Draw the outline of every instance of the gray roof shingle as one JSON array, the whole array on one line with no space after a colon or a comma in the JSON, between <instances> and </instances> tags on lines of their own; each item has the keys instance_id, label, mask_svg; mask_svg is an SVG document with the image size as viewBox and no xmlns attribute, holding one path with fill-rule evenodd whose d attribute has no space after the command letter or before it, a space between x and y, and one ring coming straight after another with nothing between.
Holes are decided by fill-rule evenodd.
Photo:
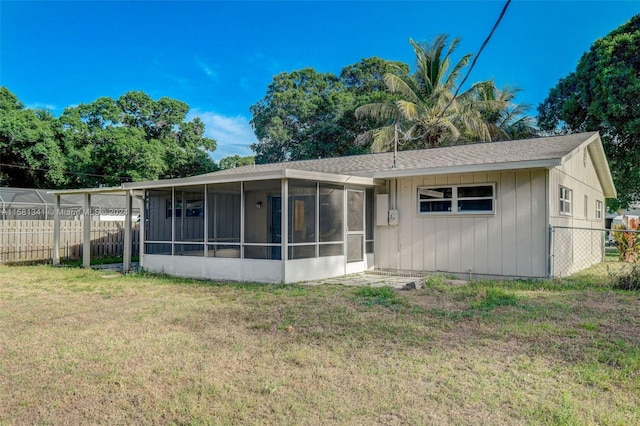
<instances>
[{"instance_id":1,"label":"gray roof shingle","mask_svg":"<svg viewBox=\"0 0 640 426\"><path fill-rule=\"evenodd\" d=\"M560 160L595 134L595 132L509 141L470 144L420 150L400 151L397 155L396 167L393 168L393 152L318 159L246 166L210 173L202 176L218 176L237 175L290 169L337 174L372 177L384 175L385 172L398 171L423 170L433 168L453 168L457 167L502 164L506 166L510 163L552 160Z\"/></svg>"}]
</instances>

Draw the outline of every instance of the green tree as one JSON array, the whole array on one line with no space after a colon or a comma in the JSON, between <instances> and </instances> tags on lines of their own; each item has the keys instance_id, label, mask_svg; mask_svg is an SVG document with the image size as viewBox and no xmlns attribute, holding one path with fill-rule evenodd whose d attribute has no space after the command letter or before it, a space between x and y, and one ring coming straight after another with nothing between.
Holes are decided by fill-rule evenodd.
<instances>
[{"instance_id":1,"label":"green tree","mask_svg":"<svg viewBox=\"0 0 640 426\"><path fill-rule=\"evenodd\" d=\"M527 114L531 107L527 104L515 104L514 100L520 89L508 87L499 90L493 84L489 84L478 90L477 95L479 100L490 101L498 100L498 107L493 109L490 108L484 109L482 113L490 134L491 140L495 141L502 140L506 140L523 139L535 137L539 132L535 124L535 119Z\"/></svg>"},{"instance_id":2,"label":"green tree","mask_svg":"<svg viewBox=\"0 0 640 426\"><path fill-rule=\"evenodd\" d=\"M46 188L66 185L65 166L64 158L55 138L56 123L54 118L48 111L26 109L16 96L5 87L0 87L0 164L0 185L6 186Z\"/></svg>"},{"instance_id":3,"label":"green tree","mask_svg":"<svg viewBox=\"0 0 640 426\"><path fill-rule=\"evenodd\" d=\"M164 97L156 101L143 92L128 92L116 100L106 97L100 98L91 103L65 109L60 118L61 130L59 136L67 161L67 167L72 176L68 186L76 187L119 184L123 181L181 177L210 172L218 168L209 155L216 147L215 140L204 137L204 124L197 118L188 122L184 121L189 108L185 103Z\"/></svg>"},{"instance_id":4,"label":"green tree","mask_svg":"<svg viewBox=\"0 0 640 426\"><path fill-rule=\"evenodd\" d=\"M369 58L344 68L339 76L329 73L320 73L311 68L277 75L267 89L267 93L263 99L250 108L253 116L251 123L258 141L252 148L256 153L255 162L260 163L349 155L366 152L368 146L356 142L356 136L369 128L372 122L356 121L354 114L356 108L365 103L388 99L392 96L384 90L383 75L387 73L406 74L409 66L376 58Z\"/></svg>"},{"instance_id":5,"label":"green tree","mask_svg":"<svg viewBox=\"0 0 640 426\"><path fill-rule=\"evenodd\" d=\"M219 168L223 170L230 169L247 165L251 165L255 164L255 158L252 156L244 156L244 157L237 155L228 156L223 158L219 161Z\"/></svg>"},{"instance_id":6,"label":"green tree","mask_svg":"<svg viewBox=\"0 0 640 426\"><path fill-rule=\"evenodd\" d=\"M416 56L416 71L407 77L391 74L384 74L384 81L388 91L399 96L394 102L375 102L361 106L355 111L358 118L373 118L383 125L365 133L362 137L371 140L373 151L386 151L397 141L402 149L425 148L475 141L492 141L492 131L499 134L501 139L508 137L499 126L492 126L489 117L495 113L509 108L510 102L500 96L492 81L476 83L462 93L455 95L459 77L468 64L471 54L464 55L456 62L452 64L452 56L459 44L459 39L454 39L447 47L447 36L441 35L435 38L432 43L419 43L409 40Z\"/></svg>"},{"instance_id":7,"label":"green tree","mask_svg":"<svg viewBox=\"0 0 640 426\"><path fill-rule=\"evenodd\" d=\"M601 136L618 192L618 200L609 200L608 205L614 209L627 207L631 202L640 200L640 111L640 20L640 15L636 15L630 20L601 39L595 41L589 50L579 60L575 71L560 80L556 86L550 90L548 97L538 107L538 124L541 129L552 132L568 132L599 131Z\"/></svg>"}]
</instances>

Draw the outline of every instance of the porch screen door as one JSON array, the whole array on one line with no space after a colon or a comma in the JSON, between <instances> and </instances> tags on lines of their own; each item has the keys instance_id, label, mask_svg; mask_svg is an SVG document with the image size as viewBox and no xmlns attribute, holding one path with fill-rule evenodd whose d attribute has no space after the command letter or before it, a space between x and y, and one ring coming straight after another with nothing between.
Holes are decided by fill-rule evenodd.
<instances>
[{"instance_id":1,"label":"porch screen door","mask_svg":"<svg viewBox=\"0 0 640 426\"><path fill-rule=\"evenodd\" d=\"M364 237L365 225L364 221L365 193L361 190L347 190L347 207L346 211L347 217L347 262L360 262L364 260Z\"/></svg>"}]
</instances>

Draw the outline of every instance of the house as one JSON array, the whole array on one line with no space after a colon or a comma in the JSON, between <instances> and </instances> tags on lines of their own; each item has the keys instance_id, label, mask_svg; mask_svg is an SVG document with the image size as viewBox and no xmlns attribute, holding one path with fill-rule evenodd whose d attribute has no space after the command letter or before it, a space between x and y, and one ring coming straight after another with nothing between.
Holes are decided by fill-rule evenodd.
<instances>
[{"instance_id":1,"label":"house","mask_svg":"<svg viewBox=\"0 0 640 426\"><path fill-rule=\"evenodd\" d=\"M635 202L628 206L627 210L623 210L613 211L607 209L607 212L605 216L605 229L611 229L613 225L618 224L622 224L622 216L635 217L640 217L640 202Z\"/></svg>"},{"instance_id":2,"label":"house","mask_svg":"<svg viewBox=\"0 0 640 426\"><path fill-rule=\"evenodd\" d=\"M127 183L118 188L56 191L56 197L70 193L85 193L85 205L89 208L91 194L109 191L145 198L140 263L147 270L181 276L261 282L293 282L330 277L376 269L417 273L438 272L475 276L536 278L568 274L604 259L603 238L589 236L589 250L585 252L573 236L554 244L551 229L600 229L604 227L604 199L617 196L598 132L532 139L474 144L431 149L247 166L186 178ZM564 259L562 268L554 268L554 259Z\"/></svg>"}]
</instances>

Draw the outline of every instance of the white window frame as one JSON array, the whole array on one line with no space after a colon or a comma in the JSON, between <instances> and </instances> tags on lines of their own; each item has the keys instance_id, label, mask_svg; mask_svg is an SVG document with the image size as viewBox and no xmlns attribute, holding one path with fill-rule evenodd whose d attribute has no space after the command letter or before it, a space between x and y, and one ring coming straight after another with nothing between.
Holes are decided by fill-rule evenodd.
<instances>
[{"instance_id":1,"label":"white window frame","mask_svg":"<svg viewBox=\"0 0 640 426\"><path fill-rule=\"evenodd\" d=\"M572 216L572 205L573 191L569 188L560 185L559 190L559 214L566 216Z\"/></svg>"},{"instance_id":2,"label":"white window frame","mask_svg":"<svg viewBox=\"0 0 640 426\"><path fill-rule=\"evenodd\" d=\"M595 212L595 216L596 220L600 220L602 219L603 207L603 202L599 200L596 200Z\"/></svg>"},{"instance_id":3,"label":"white window frame","mask_svg":"<svg viewBox=\"0 0 640 426\"><path fill-rule=\"evenodd\" d=\"M587 219L588 219L588 196L586 195L584 195L584 218Z\"/></svg>"},{"instance_id":4,"label":"white window frame","mask_svg":"<svg viewBox=\"0 0 640 426\"><path fill-rule=\"evenodd\" d=\"M417 214L422 215L494 215L496 208L496 184L491 182L486 183L468 184L444 185L422 186L417 188L416 193L417 205ZM452 198L442 198L443 201L451 201L451 210L449 211L421 212L420 209L421 202L432 201L436 201L440 200L436 198L429 200L420 200L420 190L434 190L439 188L451 188L452 192ZM490 199L492 203L492 210L458 211L458 200L486 200ZM458 197L459 188L478 187L480 186L490 186L492 189L492 195L483 197Z\"/></svg>"}]
</instances>

